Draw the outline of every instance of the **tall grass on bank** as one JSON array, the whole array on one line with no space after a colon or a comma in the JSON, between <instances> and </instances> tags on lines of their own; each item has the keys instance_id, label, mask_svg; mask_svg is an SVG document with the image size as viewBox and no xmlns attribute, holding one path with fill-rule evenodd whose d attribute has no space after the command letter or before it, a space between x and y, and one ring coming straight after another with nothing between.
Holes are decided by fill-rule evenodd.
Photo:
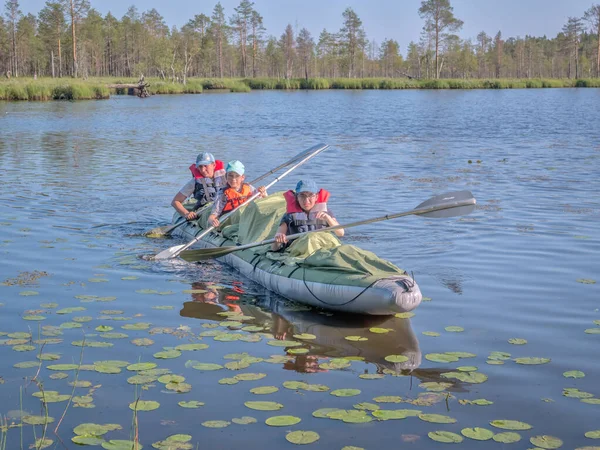
<instances>
[{"instance_id":1,"label":"tall grass on bank","mask_svg":"<svg viewBox=\"0 0 600 450\"><path fill-rule=\"evenodd\" d=\"M591 87L600 89L600 79L580 79L576 80L564 79L446 79L366 78L297 78L289 79L267 78L189 78L185 84L154 78L146 78L151 94L195 94L213 90L235 92L249 92L253 90L315 90L326 89L367 90L380 89L384 90L399 89L506 89ZM0 100L17 101L78 100L91 99L106 99L113 95L135 94L134 89L108 87L117 84L137 85L138 80L134 78L113 78L103 77L84 80L65 78L60 79L42 78L37 80L21 79L0 80Z\"/></svg>"}]
</instances>

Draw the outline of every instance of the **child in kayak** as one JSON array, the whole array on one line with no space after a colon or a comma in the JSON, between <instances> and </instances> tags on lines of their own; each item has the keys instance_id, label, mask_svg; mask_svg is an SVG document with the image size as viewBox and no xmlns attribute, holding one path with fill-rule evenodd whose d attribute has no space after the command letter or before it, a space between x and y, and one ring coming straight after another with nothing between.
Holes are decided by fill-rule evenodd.
<instances>
[{"instance_id":1,"label":"child in kayak","mask_svg":"<svg viewBox=\"0 0 600 450\"><path fill-rule=\"evenodd\" d=\"M286 213L282 218L279 227L275 236L275 241L271 247L274 252L286 246L288 235L307 232L333 226L339 225L339 224L332 212L327 208L327 201L329 197L329 192L323 189L318 189L316 184L313 180L305 179L297 183L295 191L287 191L284 195L286 202ZM344 229L338 229L333 232L339 237L344 236Z\"/></svg>"},{"instance_id":2,"label":"child in kayak","mask_svg":"<svg viewBox=\"0 0 600 450\"><path fill-rule=\"evenodd\" d=\"M208 223L214 227L217 227L221 224L218 218L227 213L232 211L245 202L256 193L260 193L260 197L266 197L267 193L264 186L260 186L258 189L244 182L245 178L245 167L239 160L235 160L228 163L226 169L226 186L220 190L215 199L211 213L208 219Z\"/></svg>"},{"instance_id":3,"label":"child in kayak","mask_svg":"<svg viewBox=\"0 0 600 450\"><path fill-rule=\"evenodd\" d=\"M226 185L225 167L222 161L216 159L212 153L202 152L197 156L196 163L190 166L193 178L185 184L172 200L171 204L179 214L187 220L194 220L198 218L196 211L213 201L218 191ZM193 211L188 211L182 204L186 199L192 196L198 201Z\"/></svg>"}]
</instances>

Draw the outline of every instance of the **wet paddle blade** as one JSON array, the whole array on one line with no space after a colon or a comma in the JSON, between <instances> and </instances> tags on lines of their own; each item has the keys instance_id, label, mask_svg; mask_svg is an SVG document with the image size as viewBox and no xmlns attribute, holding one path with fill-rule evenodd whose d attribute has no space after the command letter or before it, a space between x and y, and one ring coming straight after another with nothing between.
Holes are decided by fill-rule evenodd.
<instances>
[{"instance_id":1,"label":"wet paddle blade","mask_svg":"<svg viewBox=\"0 0 600 450\"><path fill-rule=\"evenodd\" d=\"M436 196L418 205L414 210L414 214L424 217L435 218L446 218L470 214L475 208L476 201L470 191L457 191Z\"/></svg>"},{"instance_id":2,"label":"wet paddle blade","mask_svg":"<svg viewBox=\"0 0 600 450\"><path fill-rule=\"evenodd\" d=\"M238 250L238 247L234 246L224 247L210 248L190 250L183 251L179 256L186 261L190 262L194 262L216 258L223 256Z\"/></svg>"},{"instance_id":3,"label":"wet paddle blade","mask_svg":"<svg viewBox=\"0 0 600 450\"><path fill-rule=\"evenodd\" d=\"M144 233L143 236L153 238L158 238L166 236L170 234L175 227L174 225L165 225L167 226L163 226L157 227Z\"/></svg>"},{"instance_id":4,"label":"wet paddle blade","mask_svg":"<svg viewBox=\"0 0 600 450\"><path fill-rule=\"evenodd\" d=\"M186 245L187 244L181 244L183 245L174 246L162 251L155 256L154 259L159 260L171 259L172 258L176 256Z\"/></svg>"}]
</instances>

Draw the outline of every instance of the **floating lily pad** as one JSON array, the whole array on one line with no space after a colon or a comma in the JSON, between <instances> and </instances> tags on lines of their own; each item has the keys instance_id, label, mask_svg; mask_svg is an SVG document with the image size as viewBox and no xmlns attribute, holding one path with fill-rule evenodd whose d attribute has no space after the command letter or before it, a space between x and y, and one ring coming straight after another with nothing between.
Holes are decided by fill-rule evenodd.
<instances>
[{"instance_id":1,"label":"floating lily pad","mask_svg":"<svg viewBox=\"0 0 600 450\"><path fill-rule=\"evenodd\" d=\"M105 442L103 438L91 435L77 435L71 438L71 440L75 443L81 445L93 446L97 446L101 445Z\"/></svg>"},{"instance_id":2,"label":"floating lily pad","mask_svg":"<svg viewBox=\"0 0 600 450\"><path fill-rule=\"evenodd\" d=\"M178 357L181 356L181 352L177 350L166 350L168 351L163 351L155 353L153 356L158 359L173 359Z\"/></svg>"},{"instance_id":3,"label":"floating lily pad","mask_svg":"<svg viewBox=\"0 0 600 450\"><path fill-rule=\"evenodd\" d=\"M528 341L526 339L518 338L512 338L508 340L509 343L515 345L523 345L527 344Z\"/></svg>"},{"instance_id":4,"label":"floating lily pad","mask_svg":"<svg viewBox=\"0 0 600 450\"><path fill-rule=\"evenodd\" d=\"M171 374L167 374L160 376L158 379L159 382L164 384L173 383L182 383L185 381L185 377L177 375Z\"/></svg>"},{"instance_id":5,"label":"floating lily pad","mask_svg":"<svg viewBox=\"0 0 600 450\"><path fill-rule=\"evenodd\" d=\"M600 398L586 398L579 400L584 403L596 405L600 405Z\"/></svg>"},{"instance_id":6,"label":"floating lily pad","mask_svg":"<svg viewBox=\"0 0 600 450\"><path fill-rule=\"evenodd\" d=\"M20 294L18 295L23 296L30 296L39 295L39 292L35 291L22 291L18 293Z\"/></svg>"},{"instance_id":7,"label":"floating lily pad","mask_svg":"<svg viewBox=\"0 0 600 450\"><path fill-rule=\"evenodd\" d=\"M287 340L270 340L266 342L269 345L279 347L295 347L303 345L300 342Z\"/></svg>"},{"instance_id":8,"label":"floating lily pad","mask_svg":"<svg viewBox=\"0 0 600 450\"><path fill-rule=\"evenodd\" d=\"M30 415L26 415L22 417L23 424L24 423L31 425L44 425L49 424L54 422L56 420L52 417L48 416L49 417L43 416Z\"/></svg>"},{"instance_id":9,"label":"floating lily pad","mask_svg":"<svg viewBox=\"0 0 600 450\"><path fill-rule=\"evenodd\" d=\"M524 422L513 420L493 420L489 424L497 428L509 430L528 430L532 428L532 426Z\"/></svg>"},{"instance_id":10,"label":"floating lily pad","mask_svg":"<svg viewBox=\"0 0 600 450\"><path fill-rule=\"evenodd\" d=\"M257 422L257 419L254 418L249 416L244 416L240 418L233 418L231 421L234 423L241 425L245 425L252 424Z\"/></svg>"},{"instance_id":11,"label":"floating lily pad","mask_svg":"<svg viewBox=\"0 0 600 450\"><path fill-rule=\"evenodd\" d=\"M193 351L202 350L210 347L209 346L209 345L202 343L196 343L192 344L186 344L178 345L175 349L175 350L182 351Z\"/></svg>"},{"instance_id":12,"label":"floating lily pad","mask_svg":"<svg viewBox=\"0 0 600 450\"><path fill-rule=\"evenodd\" d=\"M344 410L337 408L322 408L317 410L312 413L313 416L319 418L325 418L325 419L329 418L329 414L333 412L340 411L344 411Z\"/></svg>"},{"instance_id":13,"label":"floating lily pad","mask_svg":"<svg viewBox=\"0 0 600 450\"><path fill-rule=\"evenodd\" d=\"M223 428L228 426L232 423L231 422L220 420L214 420L210 421L206 421L201 423L202 426L210 428Z\"/></svg>"},{"instance_id":14,"label":"floating lily pad","mask_svg":"<svg viewBox=\"0 0 600 450\"><path fill-rule=\"evenodd\" d=\"M96 331L104 333L105 332L112 331L114 328L110 326L102 325L95 328Z\"/></svg>"},{"instance_id":15,"label":"floating lily pad","mask_svg":"<svg viewBox=\"0 0 600 450\"><path fill-rule=\"evenodd\" d=\"M69 308L64 308L56 311L56 314L67 314L75 312L85 311L87 309L84 307L67 307Z\"/></svg>"},{"instance_id":16,"label":"floating lily pad","mask_svg":"<svg viewBox=\"0 0 600 450\"><path fill-rule=\"evenodd\" d=\"M134 276L125 276L120 278L123 280L136 280L140 277Z\"/></svg>"},{"instance_id":17,"label":"floating lily pad","mask_svg":"<svg viewBox=\"0 0 600 450\"><path fill-rule=\"evenodd\" d=\"M109 332L107 332L102 334L102 337L106 339L124 339L130 337L126 334L124 333L114 332L116 333Z\"/></svg>"},{"instance_id":18,"label":"floating lily pad","mask_svg":"<svg viewBox=\"0 0 600 450\"><path fill-rule=\"evenodd\" d=\"M404 312L402 313L396 313L395 316L397 318L404 319L408 319L415 316L415 313L411 312Z\"/></svg>"},{"instance_id":19,"label":"floating lily pad","mask_svg":"<svg viewBox=\"0 0 600 450\"><path fill-rule=\"evenodd\" d=\"M282 384L285 388L293 390L305 389L309 385L305 382L297 381L286 381Z\"/></svg>"},{"instance_id":20,"label":"floating lily pad","mask_svg":"<svg viewBox=\"0 0 600 450\"><path fill-rule=\"evenodd\" d=\"M307 333L300 333L302 334L297 334L293 335L294 338L299 339L308 340L312 340L316 339L317 336L313 334ZM292 417L290 416L280 416L283 417Z\"/></svg>"},{"instance_id":21,"label":"floating lily pad","mask_svg":"<svg viewBox=\"0 0 600 450\"><path fill-rule=\"evenodd\" d=\"M22 352L35 350L36 347L32 345L27 345L24 344L20 345L16 345L12 347L12 350L19 352Z\"/></svg>"},{"instance_id":22,"label":"floating lily pad","mask_svg":"<svg viewBox=\"0 0 600 450\"><path fill-rule=\"evenodd\" d=\"M346 423L367 423L373 421L373 417L369 416L364 410L343 410L339 410L333 411L327 414L327 417L334 420L340 420Z\"/></svg>"},{"instance_id":23,"label":"floating lily pad","mask_svg":"<svg viewBox=\"0 0 600 450\"><path fill-rule=\"evenodd\" d=\"M546 449L558 449L563 445L563 441L559 438L547 435L541 435L537 436L530 437L530 442L534 445L541 448Z\"/></svg>"},{"instance_id":24,"label":"floating lily pad","mask_svg":"<svg viewBox=\"0 0 600 450\"><path fill-rule=\"evenodd\" d=\"M432 331L426 331L422 332L423 335L433 337L439 337L440 335L440 333Z\"/></svg>"},{"instance_id":25,"label":"floating lily pad","mask_svg":"<svg viewBox=\"0 0 600 450\"><path fill-rule=\"evenodd\" d=\"M270 426L277 426L275 427L284 426L291 426L296 424L300 422L301 420L299 417L282 415L283 416L274 416L266 419L265 423Z\"/></svg>"},{"instance_id":26,"label":"floating lily pad","mask_svg":"<svg viewBox=\"0 0 600 450\"><path fill-rule=\"evenodd\" d=\"M110 374L116 374L121 373L122 369L116 366L112 365L95 364L95 371L99 373Z\"/></svg>"},{"instance_id":27,"label":"floating lily pad","mask_svg":"<svg viewBox=\"0 0 600 450\"><path fill-rule=\"evenodd\" d=\"M73 341L71 344L75 346L82 347L82 346L86 347L97 348L106 348L114 346L114 343L95 341Z\"/></svg>"},{"instance_id":28,"label":"floating lily pad","mask_svg":"<svg viewBox=\"0 0 600 450\"><path fill-rule=\"evenodd\" d=\"M492 438L494 441L502 443L508 443L506 444L519 442L521 440L521 436L517 433L513 432L502 432L494 435Z\"/></svg>"},{"instance_id":29,"label":"floating lily pad","mask_svg":"<svg viewBox=\"0 0 600 450\"><path fill-rule=\"evenodd\" d=\"M286 440L291 443L300 445L309 444L313 443L320 439L320 437L318 433L311 431L295 431L287 434L286 436Z\"/></svg>"},{"instance_id":30,"label":"floating lily pad","mask_svg":"<svg viewBox=\"0 0 600 450\"><path fill-rule=\"evenodd\" d=\"M42 439L43 438L37 438L33 446L36 450L42 450L52 445L54 441L51 439L46 438Z\"/></svg>"},{"instance_id":31,"label":"floating lily pad","mask_svg":"<svg viewBox=\"0 0 600 450\"><path fill-rule=\"evenodd\" d=\"M134 345L139 346L149 346L155 343L154 342L154 341L148 338L139 338L131 341Z\"/></svg>"},{"instance_id":32,"label":"floating lily pad","mask_svg":"<svg viewBox=\"0 0 600 450\"><path fill-rule=\"evenodd\" d=\"M443 363L447 363L459 361L459 358L455 356L444 353L431 353L425 355L425 358L430 361L435 362Z\"/></svg>"},{"instance_id":33,"label":"floating lily pad","mask_svg":"<svg viewBox=\"0 0 600 450\"><path fill-rule=\"evenodd\" d=\"M142 445L138 444L133 441L125 440L110 440L110 441L102 443L102 447L106 450L129 450L133 449L137 445L137 449L140 450L142 449Z\"/></svg>"},{"instance_id":34,"label":"floating lily pad","mask_svg":"<svg viewBox=\"0 0 600 450\"><path fill-rule=\"evenodd\" d=\"M252 381L261 379L267 376L265 373L243 373L241 374L235 375L235 377L234 378L240 381Z\"/></svg>"},{"instance_id":35,"label":"floating lily pad","mask_svg":"<svg viewBox=\"0 0 600 450\"><path fill-rule=\"evenodd\" d=\"M223 369L223 366L218 364L212 363L195 363L195 364L191 366L193 368L197 370L206 371L212 371L216 370Z\"/></svg>"},{"instance_id":36,"label":"floating lily pad","mask_svg":"<svg viewBox=\"0 0 600 450\"><path fill-rule=\"evenodd\" d=\"M24 320L33 321L41 321L46 319L46 317L41 315L26 315L22 317Z\"/></svg>"},{"instance_id":37,"label":"floating lily pad","mask_svg":"<svg viewBox=\"0 0 600 450\"><path fill-rule=\"evenodd\" d=\"M471 439L482 441L485 441L493 438L495 432L484 428L477 427L473 428L465 428L460 431L462 435Z\"/></svg>"},{"instance_id":38,"label":"floating lily pad","mask_svg":"<svg viewBox=\"0 0 600 450\"><path fill-rule=\"evenodd\" d=\"M362 374L358 376L362 379L373 380L378 379L382 379L386 376L383 374Z\"/></svg>"},{"instance_id":39,"label":"floating lily pad","mask_svg":"<svg viewBox=\"0 0 600 450\"><path fill-rule=\"evenodd\" d=\"M362 391L358 389L337 389L330 392L331 395L339 397L347 397L359 395Z\"/></svg>"},{"instance_id":40,"label":"floating lily pad","mask_svg":"<svg viewBox=\"0 0 600 450\"><path fill-rule=\"evenodd\" d=\"M61 402L69 400L71 396L67 394L60 394L56 391L42 391L31 394L35 397L40 398L43 402L48 403L54 403Z\"/></svg>"},{"instance_id":41,"label":"floating lily pad","mask_svg":"<svg viewBox=\"0 0 600 450\"><path fill-rule=\"evenodd\" d=\"M47 370L63 371L76 370L79 366L75 364L53 364L55 365L50 365L46 366Z\"/></svg>"},{"instance_id":42,"label":"floating lily pad","mask_svg":"<svg viewBox=\"0 0 600 450\"><path fill-rule=\"evenodd\" d=\"M178 402L178 405L184 408L194 409L199 408L205 405L205 403L204 402L196 401L182 401Z\"/></svg>"},{"instance_id":43,"label":"floating lily pad","mask_svg":"<svg viewBox=\"0 0 600 450\"><path fill-rule=\"evenodd\" d=\"M230 377L228 378L223 378L218 381L219 384L226 385L232 385L240 383L238 382L240 381L235 378Z\"/></svg>"},{"instance_id":44,"label":"floating lily pad","mask_svg":"<svg viewBox=\"0 0 600 450\"><path fill-rule=\"evenodd\" d=\"M254 394L260 395L264 395L273 393L279 391L279 388L275 386L260 386L262 387L257 387L250 389L250 392Z\"/></svg>"},{"instance_id":45,"label":"floating lily pad","mask_svg":"<svg viewBox=\"0 0 600 450\"><path fill-rule=\"evenodd\" d=\"M401 403L403 399L399 396L378 396L373 399L375 402L380 403Z\"/></svg>"},{"instance_id":46,"label":"floating lily pad","mask_svg":"<svg viewBox=\"0 0 600 450\"><path fill-rule=\"evenodd\" d=\"M581 371L573 370L575 371L567 371L563 373L563 376L566 378L581 378L585 377L585 373Z\"/></svg>"},{"instance_id":47,"label":"floating lily pad","mask_svg":"<svg viewBox=\"0 0 600 450\"><path fill-rule=\"evenodd\" d=\"M117 424L107 424L101 425L93 423L85 423L77 426L73 429L73 432L78 435L82 435L101 436L105 434L110 431L120 430L123 428Z\"/></svg>"},{"instance_id":48,"label":"floating lily pad","mask_svg":"<svg viewBox=\"0 0 600 450\"><path fill-rule=\"evenodd\" d=\"M464 328L459 326L449 326L445 327L445 330L449 332L463 332L464 330Z\"/></svg>"},{"instance_id":49,"label":"floating lily pad","mask_svg":"<svg viewBox=\"0 0 600 450\"><path fill-rule=\"evenodd\" d=\"M478 372L447 372L440 375L445 378L457 379L464 382L469 383L478 384L487 381L488 376L482 373Z\"/></svg>"},{"instance_id":50,"label":"floating lily pad","mask_svg":"<svg viewBox=\"0 0 600 450\"><path fill-rule=\"evenodd\" d=\"M52 374L48 377L50 378L53 379L63 379L68 378L69 375L65 373L61 372L57 372L59 373Z\"/></svg>"},{"instance_id":51,"label":"floating lily pad","mask_svg":"<svg viewBox=\"0 0 600 450\"><path fill-rule=\"evenodd\" d=\"M377 334L385 334L391 332L389 331L393 331L392 329L376 327L373 327L368 330L371 332Z\"/></svg>"},{"instance_id":52,"label":"floating lily pad","mask_svg":"<svg viewBox=\"0 0 600 450\"><path fill-rule=\"evenodd\" d=\"M428 433L428 437L433 440L438 442L445 443L458 443L462 442L464 438L458 434L446 431L433 431Z\"/></svg>"},{"instance_id":53,"label":"floating lily pad","mask_svg":"<svg viewBox=\"0 0 600 450\"><path fill-rule=\"evenodd\" d=\"M13 365L13 367L22 369L35 368L39 367L40 363L39 361L24 361L26 362L21 362Z\"/></svg>"},{"instance_id":54,"label":"floating lily pad","mask_svg":"<svg viewBox=\"0 0 600 450\"><path fill-rule=\"evenodd\" d=\"M595 431L590 431L585 433L585 437L592 439L600 439L600 430L593 430Z\"/></svg>"},{"instance_id":55,"label":"floating lily pad","mask_svg":"<svg viewBox=\"0 0 600 450\"><path fill-rule=\"evenodd\" d=\"M265 411L272 411L282 409L283 405L279 403L268 401L248 401L243 404L247 407L251 409Z\"/></svg>"},{"instance_id":56,"label":"floating lily pad","mask_svg":"<svg viewBox=\"0 0 600 450\"><path fill-rule=\"evenodd\" d=\"M192 386L188 383L184 383L170 382L165 385L165 389L179 393L184 393L189 392L192 390Z\"/></svg>"},{"instance_id":57,"label":"floating lily pad","mask_svg":"<svg viewBox=\"0 0 600 450\"><path fill-rule=\"evenodd\" d=\"M395 420L404 419L408 417L418 416L422 411L404 409L392 410L379 409L372 412L372 415L380 420Z\"/></svg>"},{"instance_id":58,"label":"floating lily pad","mask_svg":"<svg viewBox=\"0 0 600 450\"><path fill-rule=\"evenodd\" d=\"M444 391L449 388L453 386L453 384L452 383L442 382L425 382L418 385L421 387L429 391L439 392Z\"/></svg>"},{"instance_id":59,"label":"floating lily pad","mask_svg":"<svg viewBox=\"0 0 600 450\"><path fill-rule=\"evenodd\" d=\"M477 356L476 354L468 352L456 351L452 351L448 352L445 352L445 354L453 356L460 358L473 358Z\"/></svg>"},{"instance_id":60,"label":"floating lily pad","mask_svg":"<svg viewBox=\"0 0 600 450\"><path fill-rule=\"evenodd\" d=\"M305 354L309 352L309 349L305 348L292 348L287 350L287 352L290 354Z\"/></svg>"},{"instance_id":61,"label":"floating lily pad","mask_svg":"<svg viewBox=\"0 0 600 450\"><path fill-rule=\"evenodd\" d=\"M409 360L409 358L404 355L389 355L384 358L384 359L389 362L396 363L400 363L405 362Z\"/></svg>"},{"instance_id":62,"label":"floating lily pad","mask_svg":"<svg viewBox=\"0 0 600 450\"><path fill-rule=\"evenodd\" d=\"M422 420L427 422L438 423L456 423L456 419L455 419L451 417L439 414L419 414L418 417Z\"/></svg>"},{"instance_id":63,"label":"floating lily pad","mask_svg":"<svg viewBox=\"0 0 600 450\"><path fill-rule=\"evenodd\" d=\"M150 401L138 400L140 401L130 403L129 406L130 409L136 411L134 410L141 411L150 411L158 409L160 405L160 403L156 401Z\"/></svg>"},{"instance_id":64,"label":"floating lily pad","mask_svg":"<svg viewBox=\"0 0 600 450\"><path fill-rule=\"evenodd\" d=\"M361 336L356 336L352 335L350 336L346 336L345 339L349 341L353 341L357 342L362 341L367 341L368 339L368 338Z\"/></svg>"},{"instance_id":65,"label":"floating lily pad","mask_svg":"<svg viewBox=\"0 0 600 450\"><path fill-rule=\"evenodd\" d=\"M587 284L595 284L596 282L595 280L591 279L585 279L581 278L576 280L578 283Z\"/></svg>"},{"instance_id":66,"label":"floating lily pad","mask_svg":"<svg viewBox=\"0 0 600 450\"><path fill-rule=\"evenodd\" d=\"M600 326L599 328L595 328L587 329L585 331L586 334L600 334Z\"/></svg>"},{"instance_id":67,"label":"floating lily pad","mask_svg":"<svg viewBox=\"0 0 600 450\"><path fill-rule=\"evenodd\" d=\"M127 324L122 326L121 328L128 330L145 330L149 329L151 325L150 323L146 323L140 322L141 323Z\"/></svg>"},{"instance_id":68,"label":"floating lily pad","mask_svg":"<svg viewBox=\"0 0 600 450\"><path fill-rule=\"evenodd\" d=\"M514 361L519 364L528 365L539 365L548 363L552 360L550 358L532 357L524 357L520 358L515 358Z\"/></svg>"},{"instance_id":69,"label":"floating lily pad","mask_svg":"<svg viewBox=\"0 0 600 450\"><path fill-rule=\"evenodd\" d=\"M469 404L481 406L485 406L492 405L494 402L484 399L468 400L463 399L459 400L459 404L465 405Z\"/></svg>"}]
</instances>

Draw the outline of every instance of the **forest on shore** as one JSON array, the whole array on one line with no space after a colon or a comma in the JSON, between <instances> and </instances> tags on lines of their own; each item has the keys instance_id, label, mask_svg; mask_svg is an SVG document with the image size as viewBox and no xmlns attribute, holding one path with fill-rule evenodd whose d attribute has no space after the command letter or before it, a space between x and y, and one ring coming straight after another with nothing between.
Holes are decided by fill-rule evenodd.
<instances>
[{"instance_id":1,"label":"forest on shore","mask_svg":"<svg viewBox=\"0 0 600 450\"><path fill-rule=\"evenodd\" d=\"M600 4L592 4L587 11L575 11L554 37L541 36L505 37L500 29L491 33L482 31L474 38L461 39L457 34L465 23L454 14L450 0L423 0L418 12L423 24L421 35L411 42L402 44L390 37L379 43L369 38L361 19L351 7L342 11L342 27L337 31L324 29L315 37L305 28L296 29L289 23L273 35L264 28L262 16L252 1L244 0L227 13L219 1L210 12L197 14L181 27L169 26L156 8L142 12L132 5L123 17L117 18L109 12L103 16L86 0L49 0L38 14L23 14L18 0L6 0L0 22L0 70L3 82L46 77L61 78L114 77L131 80L142 75L156 78L158 82L187 85L193 78L202 78L199 90L209 88L206 79L241 79L236 82L223 82L225 88L237 82L237 90L264 88L314 88L515 87L547 87L541 85L516 85L493 86L493 80L572 80L600 78ZM457 80L458 86L443 84L442 79ZM347 79L344 86L335 86L335 79ZM476 83L474 79L487 80L492 86ZM575 81L563 81L561 86L577 85ZM366 79L380 79L377 83L370 86ZM429 80L439 80L438 84L428 85Z\"/></svg>"}]
</instances>

